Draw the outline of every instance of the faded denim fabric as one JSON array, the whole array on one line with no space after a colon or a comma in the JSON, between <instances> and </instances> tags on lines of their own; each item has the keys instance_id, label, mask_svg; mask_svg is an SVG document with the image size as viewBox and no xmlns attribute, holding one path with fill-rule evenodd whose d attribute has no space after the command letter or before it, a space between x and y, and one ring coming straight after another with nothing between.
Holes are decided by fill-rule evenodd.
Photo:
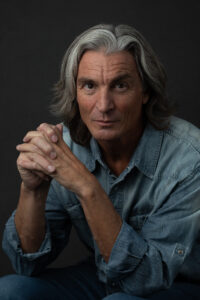
<instances>
[{"instance_id":1,"label":"faded denim fabric","mask_svg":"<svg viewBox=\"0 0 200 300\"><path fill-rule=\"evenodd\" d=\"M102 159L101 153L96 141L92 138L88 148L78 145L71 140L68 130L64 129L64 139L72 151L97 178L123 220L123 224L112 250L109 262L106 263L100 253L97 245L93 238L77 196L66 189L53 180L49 192L46 205L46 236L38 252L25 254L21 251L20 242L14 224L14 213L7 222L4 235L3 246L18 273L27 275L36 274L57 257L60 252L67 244L72 224L74 225L81 240L91 251L95 258L99 280L106 284L107 288L110 292L117 291L122 291L129 294L144 296L161 289L169 287L178 274L190 280L200 280L200 130L188 122L172 116L169 129L164 131L158 131L148 123L127 168L117 177L112 173Z\"/></svg>"}]
</instances>

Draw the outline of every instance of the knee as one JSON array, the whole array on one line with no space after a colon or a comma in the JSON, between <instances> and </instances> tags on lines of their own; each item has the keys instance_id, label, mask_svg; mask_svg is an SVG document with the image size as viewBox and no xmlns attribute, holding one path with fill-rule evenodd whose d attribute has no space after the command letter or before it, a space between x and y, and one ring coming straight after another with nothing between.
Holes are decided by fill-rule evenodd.
<instances>
[{"instance_id":1,"label":"knee","mask_svg":"<svg viewBox=\"0 0 200 300\"><path fill-rule=\"evenodd\" d=\"M31 278L25 276L17 275L6 275L8 276L1 277L0 280L0 299L3 300L26 300L30 299L26 296L29 294L31 294L30 288L30 284L31 283L27 284L27 281L30 281Z\"/></svg>"},{"instance_id":2,"label":"knee","mask_svg":"<svg viewBox=\"0 0 200 300\"><path fill-rule=\"evenodd\" d=\"M104 300L144 300L146 299L135 296L129 295L125 293L124 293L119 292L115 293L105 297L105 298L102 299Z\"/></svg>"},{"instance_id":3,"label":"knee","mask_svg":"<svg viewBox=\"0 0 200 300\"><path fill-rule=\"evenodd\" d=\"M125 299L122 297L126 294L120 293L113 293L115 294L111 294L102 299L103 300L114 300Z\"/></svg>"}]
</instances>

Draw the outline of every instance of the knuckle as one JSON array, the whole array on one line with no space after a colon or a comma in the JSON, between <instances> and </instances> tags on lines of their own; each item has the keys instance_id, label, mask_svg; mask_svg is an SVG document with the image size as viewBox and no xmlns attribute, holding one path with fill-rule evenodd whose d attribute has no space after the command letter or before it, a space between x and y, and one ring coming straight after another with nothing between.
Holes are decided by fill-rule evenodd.
<instances>
[{"instance_id":1,"label":"knuckle","mask_svg":"<svg viewBox=\"0 0 200 300\"><path fill-rule=\"evenodd\" d=\"M20 166L21 166L23 162L23 158L22 160L21 157L17 159L17 165Z\"/></svg>"},{"instance_id":2,"label":"knuckle","mask_svg":"<svg viewBox=\"0 0 200 300\"><path fill-rule=\"evenodd\" d=\"M49 154L52 150L52 148L48 141L47 141L43 135L39 136L36 136L33 140L33 144L35 148L34 149L35 152L38 152L38 148L43 152L46 154Z\"/></svg>"},{"instance_id":3,"label":"knuckle","mask_svg":"<svg viewBox=\"0 0 200 300\"><path fill-rule=\"evenodd\" d=\"M33 162L33 168L36 169L37 169L38 165L36 162Z\"/></svg>"},{"instance_id":4,"label":"knuckle","mask_svg":"<svg viewBox=\"0 0 200 300\"><path fill-rule=\"evenodd\" d=\"M20 153L17 158L17 162L22 160L23 154L24 153Z\"/></svg>"},{"instance_id":5,"label":"knuckle","mask_svg":"<svg viewBox=\"0 0 200 300\"><path fill-rule=\"evenodd\" d=\"M40 124L39 127L39 128L44 129L42 128L46 127L46 123L44 122Z\"/></svg>"},{"instance_id":6,"label":"knuckle","mask_svg":"<svg viewBox=\"0 0 200 300\"><path fill-rule=\"evenodd\" d=\"M36 144L40 144L43 139L41 135L37 135L39 136L35 136L33 139L33 140Z\"/></svg>"},{"instance_id":7,"label":"knuckle","mask_svg":"<svg viewBox=\"0 0 200 300\"><path fill-rule=\"evenodd\" d=\"M51 134L53 134L55 132L54 128L50 127L48 129L48 133Z\"/></svg>"},{"instance_id":8,"label":"knuckle","mask_svg":"<svg viewBox=\"0 0 200 300\"><path fill-rule=\"evenodd\" d=\"M28 131L25 136L27 136L31 134L31 131Z\"/></svg>"},{"instance_id":9,"label":"knuckle","mask_svg":"<svg viewBox=\"0 0 200 300\"><path fill-rule=\"evenodd\" d=\"M25 136L26 137L31 136L33 132L34 131L28 131Z\"/></svg>"},{"instance_id":10,"label":"knuckle","mask_svg":"<svg viewBox=\"0 0 200 300\"><path fill-rule=\"evenodd\" d=\"M33 139L33 141L38 142L42 141L41 140L41 136L35 136Z\"/></svg>"},{"instance_id":11,"label":"knuckle","mask_svg":"<svg viewBox=\"0 0 200 300\"><path fill-rule=\"evenodd\" d=\"M52 147L48 144L47 143L46 152L48 154L53 151Z\"/></svg>"},{"instance_id":12,"label":"knuckle","mask_svg":"<svg viewBox=\"0 0 200 300\"><path fill-rule=\"evenodd\" d=\"M52 127L50 127L50 125L46 123L44 123L40 126L41 132L42 132L48 135L48 136L54 133L54 129L53 131Z\"/></svg>"},{"instance_id":13,"label":"knuckle","mask_svg":"<svg viewBox=\"0 0 200 300\"><path fill-rule=\"evenodd\" d=\"M46 133L48 137L48 138L52 136L54 134L54 130L53 129L49 127L50 128L46 128Z\"/></svg>"},{"instance_id":14,"label":"knuckle","mask_svg":"<svg viewBox=\"0 0 200 300\"><path fill-rule=\"evenodd\" d=\"M42 151L42 152L46 155L50 154L52 151L52 147L47 143L43 146Z\"/></svg>"},{"instance_id":15,"label":"knuckle","mask_svg":"<svg viewBox=\"0 0 200 300\"><path fill-rule=\"evenodd\" d=\"M33 144L32 148L32 152L38 153L36 152L38 152L38 147L37 146Z\"/></svg>"},{"instance_id":16,"label":"knuckle","mask_svg":"<svg viewBox=\"0 0 200 300\"><path fill-rule=\"evenodd\" d=\"M55 130L53 125L51 125L47 124L46 131L48 135L50 135L54 134Z\"/></svg>"}]
</instances>

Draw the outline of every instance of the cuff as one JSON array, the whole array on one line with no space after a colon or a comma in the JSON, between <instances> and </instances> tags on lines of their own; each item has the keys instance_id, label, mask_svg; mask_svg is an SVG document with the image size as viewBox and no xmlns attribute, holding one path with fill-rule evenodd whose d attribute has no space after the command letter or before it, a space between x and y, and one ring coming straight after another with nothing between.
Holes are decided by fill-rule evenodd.
<instances>
[{"instance_id":1,"label":"cuff","mask_svg":"<svg viewBox=\"0 0 200 300\"><path fill-rule=\"evenodd\" d=\"M113 247L111 253L108 263L103 260L103 268L107 278L107 281L117 281L128 275L131 271L132 273L141 261L148 248L147 244L143 238L129 225L125 221L124 220L120 231Z\"/></svg>"},{"instance_id":2,"label":"cuff","mask_svg":"<svg viewBox=\"0 0 200 300\"><path fill-rule=\"evenodd\" d=\"M14 252L18 254L21 257L30 261L34 260L44 255L45 255L51 251L51 236L49 226L47 222L46 225L46 233L43 241L38 251L33 253L24 253L22 249L20 244L20 240L17 232L14 219L15 215L15 212L14 212L9 219L6 225L5 232L6 238L7 236L7 241L9 244L12 249L13 247Z\"/></svg>"}]
</instances>

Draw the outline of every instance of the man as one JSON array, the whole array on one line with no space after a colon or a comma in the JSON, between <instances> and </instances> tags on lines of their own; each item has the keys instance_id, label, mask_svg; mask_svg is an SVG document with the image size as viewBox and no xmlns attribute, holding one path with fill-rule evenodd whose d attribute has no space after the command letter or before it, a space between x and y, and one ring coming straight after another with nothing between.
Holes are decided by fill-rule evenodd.
<instances>
[{"instance_id":1,"label":"man","mask_svg":"<svg viewBox=\"0 0 200 300\"><path fill-rule=\"evenodd\" d=\"M64 125L41 124L36 131L29 131L17 149L20 153L17 162L22 181L19 203L17 209L7 223L4 236L3 246L10 258L16 271L22 275L13 275L2 278L0 282L0 299L7 299L167 299L198 299L199 288L197 283L200 278L199 243L200 220L200 130L188 122L171 116L171 110L165 94L165 74L163 68L149 45L137 31L129 26L98 25L89 29L76 38L67 51L64 57L61 72L61 78L56 87L57 99L53 106L54 111L63 118ZM57 270L45 269L57 256L67 243L72 223L74 225L81 239L91 251L91 256L77 265Z\"/></svg>"}]
</instances>

